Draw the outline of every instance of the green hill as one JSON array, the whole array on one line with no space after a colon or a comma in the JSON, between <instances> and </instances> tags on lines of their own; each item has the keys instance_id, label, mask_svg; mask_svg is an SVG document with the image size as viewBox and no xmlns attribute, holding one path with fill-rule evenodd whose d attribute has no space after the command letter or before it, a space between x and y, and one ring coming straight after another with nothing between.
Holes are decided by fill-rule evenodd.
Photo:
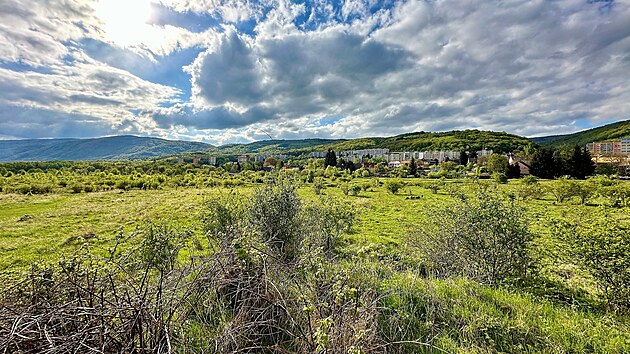
<instances>
[{"instance_id":1,"label":"green hill","mask_svg":"<svg viewBox=\"0 0 630 354\"><path fill-rule=\"evenodd\" d=\"M384 138L380 137L374 138L364 138L356 139L313 147L317 151L323 151L331 148L336 151L350 150L372 148L387 148L393 151L399 151L456 150L479 150L483 148L490 149L497 151L509 151L520 150L531 143L529 139L520 136L499 132L472 130L466 130L462 131L455 131L432 133L434 132L420 132L404 134L396 136Z\"/></svg>"},{"instance_id":2,"label":"green hill","mask_svg":"<svg viewBox=\"0 0 630 354\"><path fill-rule=\"evenodd\" d=\"M630 137L630 120L626 120L579 132L573 134L533 138L532 139L533 141L545 147L553 148L563 145L576 145L583 146L590 142L607 141L616 140L622 137Z\"/></svg>"}]
</instances>

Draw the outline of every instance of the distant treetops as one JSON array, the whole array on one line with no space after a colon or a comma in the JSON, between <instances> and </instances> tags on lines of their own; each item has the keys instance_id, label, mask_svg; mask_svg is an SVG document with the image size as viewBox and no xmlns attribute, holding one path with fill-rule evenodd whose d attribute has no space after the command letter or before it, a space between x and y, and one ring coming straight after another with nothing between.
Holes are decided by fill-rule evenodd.
<instances>
[{"instance_id":1,"label":"distant treetops","mask_svg":"<svg viewBox=\"0 0 630 354\"><path fill-rule=\"evenodd\" d=\"M587 149L583 149L576 145L570 155L566 151L560 150L554 150L542 148L535 151L531 160L531 174L538 177L549 179L556 178L564 175L568 175L574 178L582 179L593 174L595 170L595 166Z\"/></svg>"}]
</instances>

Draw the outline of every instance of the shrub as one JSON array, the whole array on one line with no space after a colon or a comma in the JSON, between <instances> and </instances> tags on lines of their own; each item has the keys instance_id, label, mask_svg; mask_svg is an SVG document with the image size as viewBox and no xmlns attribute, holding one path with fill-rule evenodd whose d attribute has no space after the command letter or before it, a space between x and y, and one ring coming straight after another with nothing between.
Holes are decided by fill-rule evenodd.
<instances>
[{"instance_id":1,"label":"shrub","mask_svg":"<svg viewBox=\"0 0 630 354\"><path fill-rule=\"evenodd\" d=\"M532 198L533 199L540 199L544 195L544 191L538 183L524 183L517 187L516 191L516 195L520 200L524 200Z\"/></svg>"},{"instance_id":2,"label":"shrub","mask_svg":"<svg viewBox=\"0 0 630 354\"><path fill-rule=\"evenodd\" d=\"M31 185L31 193L34 194L44 194L49 193L53 191L53 186L49 184L37 183L35 183Z\"/></svg>"},{"instance_id":3,"label":"shrub","mask_svg":"<svg viewBox=\"0 0 630 354\"><path fill-rule=\"evenodd\" d=\"M347 196L349 192L349 184L347 183L342 183L340 186L340 188L343 194Z\"/></svg>"},{"instance_id":4,"label":"shrub","mask_svg":"<svg viewBox=\"0 0 630 354\"><path fill-rule=\"evenodd\" d=\"M316 195L320 195L325 187L323 179L324 178L318 177L314 180L313 184L313 188Z\"/></svg>"},{"instance_id":5,"label":"shrub","mask_svg":"<svg viewBox=\"0 0 630 354\"><path fill-rule=\"evenodd\" d=\"M626 313L630 310L630 264L630 229L619 222L612 221L610 216L582 219L582 222L556 222L554 230L557 236L565 241L574 257L578 261L579 265L593 275L606 300L608 307L615 312Z\"/></svg>"},{"instance_id":6,"label":"shrub","mask_svg":"<svg viewBox=\"0 0 630 354\"><path fill-rule=\"evenodd\" d=\"M526 185L535 185L539 184L539 178L538 178L534 176L530 175L524 177L520 180L521 184Z\"/></svg>"},{"instance_id":7,"label":"shrub","mask_svg":"<svg viewBox=\"0 0 630 354\"><path fill-rule=\"evenodd\" d=\"M202 218L203 229L207 236L212 239L217 236L225 235L238 226L243 217L243 211L242 206L238 198L232 192L230 194L222 198L207 201L204 206L204 212Z\"/></svg>"},{"instance_id":8,"label":"shrub","mask_svg":"<svg viewBox=\"0 0 630 354\"><path fill-rule=\"evenodd\" d=\"M399 190L403 187L403 183L401 181L397 180L387 180L384 185L387 190L391 193L393 194L397 194Z\"/></svg>"},{"instance_id":9,"label":"shrub","mask_svg":"<svg viewBox=\"0 0 630 354\"><path fill-rule=\"evenodd\" d=\"M492 178L495 182L499 183L504 184L508 182L508 178L504 173L500 173L496 172L492 174Z\"/></svg>"},{"instance_id":10,"label":"shrub","mask_svg":"<svg viewBox=\"0 0 630 354\"><path fill-rule=\"evenodd\" d=\"M528 244L533 238L525 221L524 211L511 201L503 200L493 195L480 193L471 199L457 199L454 203L433 209L430 214L426 215L429 220L440 220L436 222L428 222L411 237L410 246L419 250L429 272L439 277L466 276L483 283L493 285L524 274L530 262L527 252Z\"/></svg>"},{"instance_id":11,"label":"shrub","mask_svg":"<svg viewBox=\"0 0 630 354\"><path fill-rule=\"evenodd\" d=\"M573 194L579 198L582 205L586 203L595 193L597 189L593 183L575 182L573 190Z\"/></svg>"},{"instance_id":12,"label":"shrub","mask_svg":"<svg viewBox=\"0 0 630 354\"><path fill-rule=\"evenodd\" d=\"M300 225L299 215L301 207L301 203L297 195L295 186L286 181L272 182L268 184L256 191L248 207L248 211L247 216L249 224L256 230L262 241L277 251L280 255L289 259L295 257L301 240L298 232Z\"/></svg>"},{"instance_id":13,"label":"shrub","mask_svg":"<svg viewBox=\"0 0 630 354\"><path fill-rule=\"evenodd\" d=\"M356 212L351 204L330 198L322 199L317 203L311 204L304 208L303 213L304 220L302 224L310 233L309 240L326 252L332 251L338 242L342 234L350 232L354 224L356 217Z\"/></svg>"},{"instance_id":14,"label":"shrub","mask_svg":"<svg viewBox=\"0 0 630 354\"><path fill-rule=\"evenodd\" d=\"M446 184L445 180L444 179L440 179L438 180L432 181L424 185L425 187L426 188L431 191L432 194L437 194L439 190L443 188Z\"/></svg>"},{"instance_id":15,"label":"shrub","mask_svg":"<svg viewBox=\"0 0 630 354\"><path fill-rule=\"evenodd\" d=\"M605 198L606 198L606 203L608 206L617 208L619 207L630 206L630 187L626 183L622 184L615 184L599 188L599 194Z\"/></svg>"},{"instance_id":16,"label":"shrub","mask_svg":"<svg viewBox=\"0 0 630 354\"><path fill-rule=\"evenodd\" d=\"M73 184L70 188L73 194L74 193L81 193L83 191L84 187L82 184Z\"/></svg>"},{"instance_id":17,"label":"shrub","mask_svg":"<svg viewBox=\"0 0 630 354\"><path fill-rule=\"evenodd\" d=\"M354 184L350 186L350 191L353 196L358 196L362 189L362 186L361 186L357 184Z\"/></svg>"}]
</instances>

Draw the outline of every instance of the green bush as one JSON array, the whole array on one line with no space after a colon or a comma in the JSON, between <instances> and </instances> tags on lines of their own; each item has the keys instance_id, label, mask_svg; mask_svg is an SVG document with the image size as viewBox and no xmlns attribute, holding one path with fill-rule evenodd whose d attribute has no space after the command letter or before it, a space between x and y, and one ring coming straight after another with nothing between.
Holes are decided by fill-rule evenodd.
<instances>
[{"instance_id":1,"label":"green bush","mask_svg":"<svg viewBox=\"0 0 630 354\"><path fill-rule=\"evenodd\" d=\"M393 194L397 194L399 190L403 187L403 183L401 181L397 180L393 179L395 180L389 180L385 182L384 186L389 192Z\"/></svg>"},{"instance_id":2,"label":"green bush","mask_svg":"<svg viewBox=\"0 0 630 354\"><path fill-rule=\"evenodd\" d=\"M492 178L495 182L499 183L504 184L508 182L508 178L507 177L504 173L498 173L496 172L492 174Z\"/></svg>"},{"instance_id":3,"label":"green bush","mask_svg":"<svg viewBox=\"0 0 630 354\"><path fill-rule=\"evenodd\" d=\"M343 194L347 196L349 192L349 184L347 183L341 183L340 186L340 188Z\"/></svg>"},{"instance_id":4,"label":"green bush","mask_svg":"<svg viewBox=\"0 0 630 354\"><path fill-rule=\"evenodd\" d=\"M438 193L440 189L444 188L446 184L446 182L442 177L441 179L435 180L430 182L426 184L424 184L424 187L429 190L432 194L436 194Z\"/></svg>"},{"instance_id":5,"label":"green bush","mask_svg":"<svg viewBox=\"0 0 630 354\"><path fill-rule=\"evenodd\" d=\"M483 283L493 285L524 275L531 261L528 255L528 246L533 237L526 222L523 209L515 205L513 201L501 199L495 195L480 193L473 198L455 199L453 203L432 209L425 215L428 221L409 238L411 249L418 250L424 265L429 272L440 277L465 276Z\"/></svg>"},{"instance_id":6,"label":"green bush","mask_svg":"<svg viewBox=\"0 0 630 354\"><path fill-rule=\"evenodd\" d=\"M521 184L526 185L535 185L539 184L539 178L538 178L534 176L530 175L524 177L520 180Z\"/></svg>"},{"instance_id":7,"label":"green bush","mask_svg":"<svg viewBox=\"0 0 630 354\"><path fill-rule=\"evenodd\" d=\"M544 195L544 191L539 182L539 178L532 176L526 176L520 180L520 184L516 190L516 195L520 200L535 199L540 199Z\"/></svg>"},{"instance_id":8,"label":"green bush","mask_svg":"<svg viewBox=\"0 0 630 354\"><path fill-rule=\"evenodd\" d=\"M247 217L250 225L252 225L259 235L261 240L277 251L280 255L289 259L294 258L297 254L301 235L297 231L300 227L300 217L301 203L296 191L296 187L288 182L284 181L272 182L257 190L248 207Z\"/></svg>"},{"instance_id":9,"label":"green bush","mask_svg":"<svg viewBox=\"0 0 630 354\"><path fill-rule=\"evenodd\" d=\"M324 181L322 177L316 177L313 183L313 188L316 195L320 195L325 187Z\"/></svg>"},{"instance_id":10,"label":"green bush","mask_svg":"<svg viewBox=\"0 0 630 354\"><path fill-rule=\"evenodd\" d=\"M350 191L353 196L358 196L362 189L362 186L361 186L357 184L354 184L350 186Z\"/></svg>"},{"instance_id":11,"label":"green bush","mask_svg":"<svg viewBox=\"0 0 630 354\"><path fill-rule=\"evenodd\" d=\"M630 306L630 228L605 215L594 218L583 219L579 222L557 222L554 230L559 238L565 240L574 257L582 267L593 275L610 309L620 313L629 313Z\"/></svg>"},{"instance_id":12,"label":"green bush","mask_svg":"<svg viewBox=\"0 0 630 354\"><path fill-rule=\"evenodd\" d=\"M70 188L73 194L74 193L81 193L84 189L84 185L80 184L73 184Z\"/></svg>"}]
</instances>

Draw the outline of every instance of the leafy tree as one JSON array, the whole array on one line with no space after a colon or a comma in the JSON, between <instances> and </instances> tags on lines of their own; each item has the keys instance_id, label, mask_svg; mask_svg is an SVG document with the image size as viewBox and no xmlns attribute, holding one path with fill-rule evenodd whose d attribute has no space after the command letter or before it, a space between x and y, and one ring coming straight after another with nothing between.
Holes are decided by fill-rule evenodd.
<instances>
[{"instance_id":1,"label":"leafy tree","mask_svg":"<svg viewBox=\"0 0 630 354\"><path fill-rule=\"evenodd\" d=\"M515 192L519 199L524 200L531 198L536 199L540 199L544 195L544 191L539 182L537 177L532 176L527 176L520 180L520 185Z\"/></svg>"},{"instance_id":2,"label":"leafy tree","mask_svg":"<svg viewBox=\"0 0 630 354\"><path fill-rule=\"evenodd\" d=\"M277 163L277 159L273 157L269 157L265 159L263 165L265 167L275 167Z\"/></svg>"},{"instance_id":3,"label":"leafy tree","mask_svg":"<svg viewBox=\"0 0 630 354\"><path fill-rule=\"evenodd\" d=\"M565 178L561 178L554 181L547 186L547 190L553 195L556 200L556 202L561 203L567 200L576 195L576 182Z\"/></svg>"},{"instance_id":4,"label":"leafy tree","mask_svg":"<svg viewBox=\"0 0 630 354\"><path fill-rule=\"evenodd\" d=\"M493 174L496 173L507 175L508 171L509 163L507 159L504 155L497 154L493 154L488 157L487 164L488 171Z\"/></svg>"},{"instance_id":5,"label":"leafy tree","mask_svg":"<svg viewBox=\"0 0 630 354\"><path fill-rule=\"evenodd\" d=\"M597 189L596 185L593 183L581 182L583 183L576 183L574 187L574 195L580 198L580 203L583 205L596 193Z\"/></svg>"}]
</instances>

